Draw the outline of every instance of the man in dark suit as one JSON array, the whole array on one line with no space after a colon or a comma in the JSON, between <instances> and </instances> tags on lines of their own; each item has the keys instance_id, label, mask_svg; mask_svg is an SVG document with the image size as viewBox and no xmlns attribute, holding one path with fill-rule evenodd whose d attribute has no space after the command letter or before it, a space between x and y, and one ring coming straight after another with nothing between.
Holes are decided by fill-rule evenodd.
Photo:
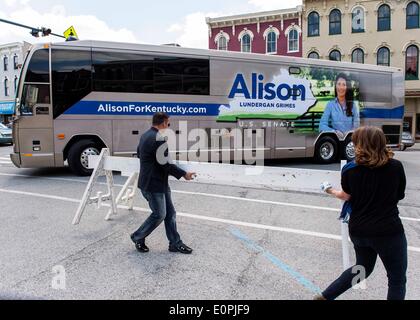
<instances>
[{"instance_id":1,"label":"man in dark suit","mask_svg":"<svg viewBox=\"0 0 420 320\"><path fill-rule=\"evenodd\" d=\"M187 254L191 254L193 250L182 242L180 236L177 231L176 220L176 212L171 197L171 191L168 182L169 175L176 177L179 181L182 177L189 182L197 174L190 172L186 172L171 162L168 155L168 146L166 140L160 133L169 127L169 116L164 113L156 113L153 117L153 127L142 135L137 151L137 154L140 159L140 177L138 185L144 197L148 202L152 213L137 231L130 236L139 252L149 252L149 248L145 245L145 240L164 220L165 224L166 234L169 241L169 251Z\"/></svg>"}]
</instances>

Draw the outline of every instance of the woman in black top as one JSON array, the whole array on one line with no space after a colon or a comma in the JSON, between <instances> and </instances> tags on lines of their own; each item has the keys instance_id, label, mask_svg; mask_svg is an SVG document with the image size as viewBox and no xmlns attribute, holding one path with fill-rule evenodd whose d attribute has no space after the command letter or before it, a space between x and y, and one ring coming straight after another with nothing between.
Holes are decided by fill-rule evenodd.
<instances>
[{"instance_id":1,"label":"woman in black top","mask_svg":"<svg viewBox=\"0 0 420 320\"><path fill-rule=\"evenodd\" d=\"M394 154L386 146L386 138L381 129L374 127L361 127L355 131L352 137L356 153L356 166L342 173L342 191L330 189L327 192L345 201L349 201L352 207L349 223L349 232L356 254L356 265L346 271L323 292L321 296L317 296L315 300L333 300L352 287L358 284L361 277L360 270L364 271L366 278L373 272L378 254L381 259L387 272L388 280L388 300L404 300L406 292L407 248L407 242L403 226L399 217L398 202L405 198L406 179L404 169L401 163L393 158Z\"/></svg>"}]
</instances>

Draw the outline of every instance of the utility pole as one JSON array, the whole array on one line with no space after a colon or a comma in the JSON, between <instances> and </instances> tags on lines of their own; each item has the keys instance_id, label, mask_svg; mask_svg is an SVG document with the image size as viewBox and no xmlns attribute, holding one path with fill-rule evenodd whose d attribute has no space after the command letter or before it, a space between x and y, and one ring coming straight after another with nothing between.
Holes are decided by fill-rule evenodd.
<instances>
[{"instance_id":1,"label":"utility pole","mask_svg":"<svg viewBox=\"0 0 420 320\"><path fill-rule=\"evenodd\" d=\"M39 37L40 32L44 38L44 36L46 36L51 35L62 38L66 38L64 36L57 34L51 32L51 29L43 27L39 28L35 28L21 24L6 20L2 19L0 19L0 22L2 22L13 25L31 30L30 33L31 35L35 37Z\"/></svg>"}]
</instances>

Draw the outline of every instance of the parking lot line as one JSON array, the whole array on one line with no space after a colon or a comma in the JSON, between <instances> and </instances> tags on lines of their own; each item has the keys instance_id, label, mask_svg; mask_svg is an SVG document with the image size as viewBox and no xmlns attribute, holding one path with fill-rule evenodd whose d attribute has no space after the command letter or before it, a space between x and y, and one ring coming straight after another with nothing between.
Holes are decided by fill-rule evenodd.
<instances>
[{"instance_id":1,"label":"parking lot line","mask_svg":"<svg viewBox=\"0 0 420 320\"><path fill-rule=\"evenodd\" d=\"M324 238L334 240L342 240L342 237L337 235L308 231L296 229L279 227L267 225L257 224L234 220L224 219L206 216L190 214L188 213L177 212L177 216L182 216L188 218L209 221L213 222L246 227L257 229L276 231L293 234L310 236L320 238ZM14 190L0 189L0 193L1 192L12 194L23 195L43 198L55 200L65 201L75 203L80 203L81 200L77 199L49 195L37 193L26 192ZM150 209L143 208L139 207L134 207L135 211L150 213ZM414 247L409 247L409 251L420 253L420 248ZM119 205L118 208L123 209L128 209L128 206ZM104 204L103 207L110 207L110 204Z\"/></svg>"},{"instance_id":2,"label":"parking lot line","mask_svg":"<svg viewBox=\"0 0 420 320\"><path fill-rule=\"evenodd\" d=\"M318 206L313 206L301 204L280 202L265 200L245 198L215 194L211 194L195 192L175 190L172 190L173 193L183 194L190 195L196 195L206 197L210 197L230 200L250 202L257 203L290 207L294 207L306 209L310 209L320 211L326 211L339 213L341 210L337 208L324 207ZM87 184L86 180L63 178L57 178L45 177L26 175L14 174L0 173L0 176L12 176L30 178L38 178L56 181L71 182ZM400 216L401 219L413 222L420 222L420 219L416 218L412 218ZM123 187L123 185L115 184L114 187ZM105 183L101 182L97 184L104 185L108 185Z\"/></svg>"}]
</instances>

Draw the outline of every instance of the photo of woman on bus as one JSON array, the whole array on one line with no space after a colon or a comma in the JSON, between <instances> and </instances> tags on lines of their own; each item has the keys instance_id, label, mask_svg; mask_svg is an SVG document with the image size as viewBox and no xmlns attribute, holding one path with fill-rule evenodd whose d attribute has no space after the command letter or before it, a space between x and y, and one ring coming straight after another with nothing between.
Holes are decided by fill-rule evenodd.
<instances>
[{"instance_id":1,"label":"photo of woman on bus","mask_svg":"<svg viewBox=\"0 0 420 320\"><path fill-rule=\"evenodd\" d=\"M344 138L347 132L352 131L360 127L360 113L357 101L354 101L354 92L351 83L345 74L341 73L336 77L335 84L335 98L328 102L320 122L319 131L322 132L335 132L340 139Z\"/></svg>"}]
</instances>

